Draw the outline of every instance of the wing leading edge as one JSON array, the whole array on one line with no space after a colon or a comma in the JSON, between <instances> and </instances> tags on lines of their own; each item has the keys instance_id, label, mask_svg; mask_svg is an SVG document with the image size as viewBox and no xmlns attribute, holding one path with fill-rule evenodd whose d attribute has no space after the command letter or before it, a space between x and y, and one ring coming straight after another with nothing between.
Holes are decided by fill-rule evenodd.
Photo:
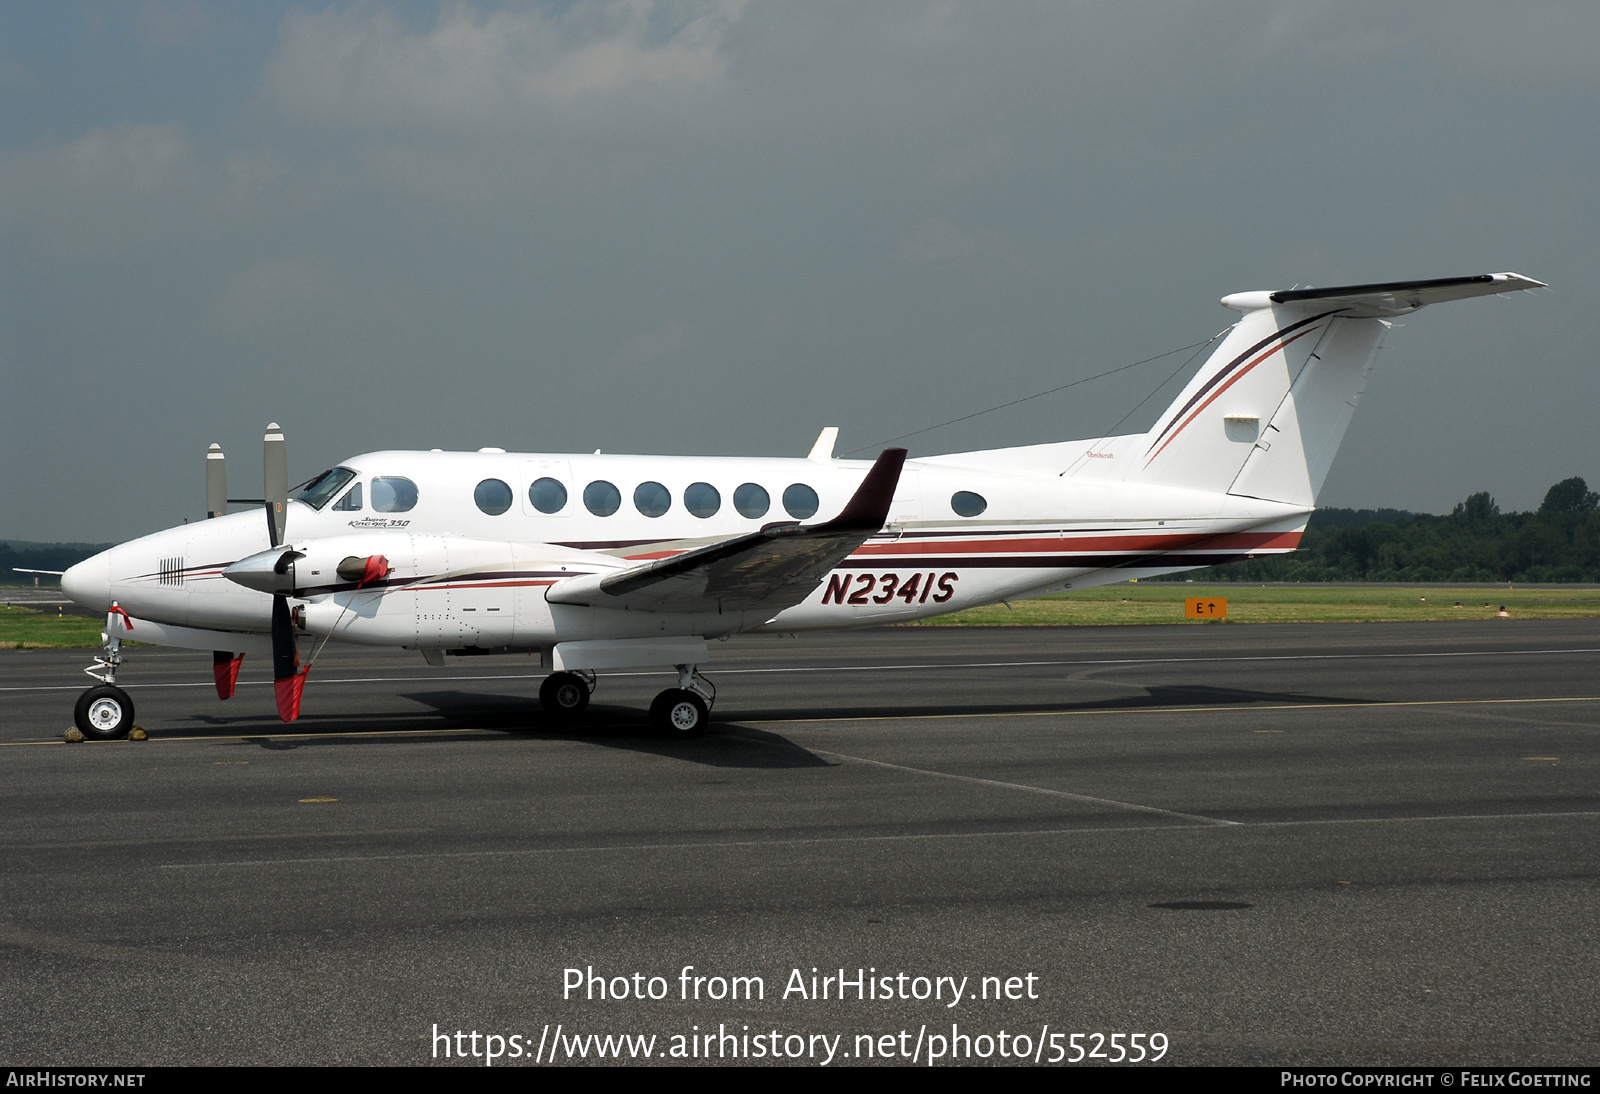
<instances>
[{"instance_id":1,"label":"wing leading edge","mask_svg":"<svg viewBox=\"0 0 1600 1094\"><path fill-rule=\"evenodd\" d=\"M774 613L804 600L832 568L883 527L907 453L903 448L888 448L881 453L844 509L831 521L809 526L793 523L769 525L758 531L619 572L586 575L553 585L546 592L548 602L626 610L695 613L766 610Z\"/></svg>"}]
</instances>

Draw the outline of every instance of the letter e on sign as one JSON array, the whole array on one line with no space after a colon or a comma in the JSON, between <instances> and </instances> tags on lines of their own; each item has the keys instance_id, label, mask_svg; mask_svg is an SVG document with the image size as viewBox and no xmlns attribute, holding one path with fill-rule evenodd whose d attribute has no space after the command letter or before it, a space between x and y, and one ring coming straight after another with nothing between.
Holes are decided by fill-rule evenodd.
<instances>
[{"instance_id":1,"label":"letter e on sign","mask_svg":"<svg viewBox=\"0 0 1600 1094\"><path fill-rule=\"evenodd\" d=\"M1227 598L1185 598L1185 617L1193 619L1221 619L1227 617Z\"/></svg>"}]
</instances>

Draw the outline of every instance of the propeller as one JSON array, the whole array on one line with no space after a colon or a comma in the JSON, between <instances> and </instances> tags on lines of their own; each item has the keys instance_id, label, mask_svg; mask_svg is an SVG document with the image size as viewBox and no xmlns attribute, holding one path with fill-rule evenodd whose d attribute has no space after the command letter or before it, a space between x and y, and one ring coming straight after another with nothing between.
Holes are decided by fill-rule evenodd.
<instances>
[{"instance_id":1,"label":"propeller","mask_svg":"<svg viewBox=\"0 0 1600 1094\"><path fill-rule=\"evenodd\" d=\"M293 722L298 716L307 672L300 669L297 639L287 595L277 589L293 590L292 564L299 552L284 551L271 564L273 577L282 579L274 583L271 622L274 686L277 709L283 722ZM278 548L283 542L288 494L288 470L285 438L277 422L268 425L264 440L263 473L263 493L270 548Z\"/></svg>"},{"instance_id":2,"label":"propeller","mask_svg":"<svg viewBox=\"0 0 1600 1094\"><path fill-rule=\"evenodd\" d=\"M205 472L207 519L225 516L228 511L227 482L225 456L220 444L212 442L206 455ZM214 678L219 698L225 701L234 695L243 655L228 651L213 651Z\"/></svg>"},{"instance_id":3,"label":"propeller","mask_svg":"<svg viewBox=\"0 0 1600 1094\"><path fill-rule=\"evenodd\" d=\"M284 591L293 592L292 561L299 554L288 550L271 559L268 567L260 567L258 556L253 556L244 569L257 579L246 583L273 594L272 625L273 662L276 701L281 718L288 723L297 719L306 675L299 668L298 650L292 614ZM285 438L278 423L271 422L263 438L263 500L270 548L277 548L283 543L288 495L288 470ZM206 490L208 519L226 515L228 503L225 457L220 445L212 442L206 455ZM234 694L243 654L219 650L213 652L214 677L219 698L226 700ZM270 569L270 574L255 575L256 569Z\"/></svg>"}]
</instances>

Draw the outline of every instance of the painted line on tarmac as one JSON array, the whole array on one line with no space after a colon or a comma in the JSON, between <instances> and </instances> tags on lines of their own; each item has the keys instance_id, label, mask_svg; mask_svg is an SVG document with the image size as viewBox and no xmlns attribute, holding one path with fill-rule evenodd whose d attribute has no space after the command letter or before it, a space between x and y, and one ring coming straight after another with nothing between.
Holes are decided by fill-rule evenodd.
<instances>
[{"instance_id":1,"label":"painted line on tarmac","mask_svg":"<svg viewBox=\"0 0 1600 1094\"><path fill-rule=\"evenodd\" d=\"M1339 654L1308 654L1146 658L1128 658L901 664L827 667L784 667L733 669L713 669L719 675L830 672L858 672L897 671L917 669L938 670L969 668L1056 667L1124 665L1345 660L1545 656L1556 654L1583 654L1600 653L1600 648L1565 648L1534 650L1419 652ZM604 675L652 675L647 673L610 673Z\"/></svg>"},{"instance_id":2,"label":"painted line on tarmac","mask_svg":"<svg viewBox=\"0 0 1600 1094\"><path fill-rule=\"evenodd\" d=\"M737 720L735 724L755 725L810 724L1012 718L1062 717L1139 714L1255 713L1260 712L1341 709L1374 709L1412 707L1440 707L1523 704L1587 703L1600 702L1600 696L1493 699L1391 701L1364 701L1262 705L1244 704L1225 706L1178 707L1126 707L1086 710L1082 709L1004 712L981 712L905 715L772 718Z\"/></svg>"},{"instance_id":3,"label":"painted line on tarmac","mask_svg":"<svg viewBox=\"0 0 1600 1094\"><path fill-rule=\"evenodd\" d=\"M1339 709L1375 709L1580 703L1600 703L1600 696L1493 699L1386 701L1185 707L1133 707L1031 711L968 712L925 714L733 719L723 725L821 725L837 723L931 721L943 720L1105 716L1138 714L1153 715L1303 711ZM148 743L299 739L316 738L479 734L501 736L513 733L557 732L557 740L582 740L584 734L606 729L641 729L640 722L610 722L504 728L476 727L318 731L290 733L264 731L217 735L151 736ZM0 748L65 744L58 738L0 742ZM90 745L126 745L132 741L85 741Z\"/></svg>"},{"instance_id":4,"label":"painted line on tarmac","mask_svg":"<svg viewBox=\"0 0 1600 1094\"><path fill-rule=\"evenodd\" d=\"M1374 660L1544 656L1600 653L1600 647L1529 650L1429 652L1381 652L1350 654L1314 654L1008 661L821 666L793 666L713 669L720 676L771 674L844 673L899 671L1012 668L1308 661ZM317 685L387 683L415 683L439 680L466 681L544 679L549 673L541 672L529 674L454 675L344 678L319 678ZM126 689L187 688L214 688L212 681L187 681L183 682L118 684ZM0 686L0 692L81 691L81 685ZM604 678L619 678L676 675L671 669L601 673ZM271 687L272 681L252 680L237 682L239 687Z\"/></svg>"},{"instance_id":5,"label":"painted line on tarmac","mask_svg":"<svg viewBox=\"0 0 1600 1094\"><path fill-rule=\"evenodd\" d=\"M438 859L503 858L617 852L703 851L721 849L950 840L995 839L1156 832L1189 832L1317 826L1523 820L1554 818L1600 818L1600 811L1571 811L1567 812L1383 817L1271 822L1238 822L1225 829L1214 826L1159 824L1136 826L1030 829L990 832L918 833L879 835L779 838L772 839L650 843L513 849L492 851L427 852L221 861L161 864L157 870L183 870L387 862Z\"/></svg>"},{"instance_id":6,"label":"painted line on tarmac","mask_svg":"<svg viewBox=\"0 0 1600 1094\"><path fill-rule=\"evenodd\" d=\"M1234 826L1243 823L1164 809L1156 807L1021 784L912 767L824 750L810 749L813 754L826 757L833 757L846 762L867 765L907 773L945 779L995 788L1027 792L1081 802L1176 818L1216 826Z\"/></svg>"},{"instance_id":7,"label":"painted line on tarmac","mask_svg":"<svg viewBox=\"0 0 1600 1094\"><path fill-rule=\"evenodd\" d=\"M88 740L78 743L91 746L130 745L145 743L185 743L215 741L229 742L246 741L267 741L318 738L332 739L337 738L391 736L433 736L479 734L494 736L504 735L507 731L483 727L432 728L278 733L259 732L238 734L150 736L146 742L131 742L124 738L116 740ZM64 741L58 738L53 739L0 742L0 748L48 745L65 745Z\"/></svg>"}]
</instances>

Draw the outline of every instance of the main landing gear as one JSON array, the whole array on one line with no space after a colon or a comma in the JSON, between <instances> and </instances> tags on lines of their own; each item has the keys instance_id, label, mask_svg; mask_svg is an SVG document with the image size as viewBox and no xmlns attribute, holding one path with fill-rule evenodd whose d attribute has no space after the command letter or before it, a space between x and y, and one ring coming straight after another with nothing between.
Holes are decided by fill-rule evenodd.
<instances>
[{"instance_id":1,"label":"main landing gear","mask_svg":"<svg viewBox=\"0 0 1600 1094\"><path fill-rule=\"evenodd\" d=\"M679 686L662 691L651 704L649 715L652 725L674 737L692 737L704 732L716 694L715 687L690 664L676 665L679 675ZM560 719L576 719L587 707L597 682L593 672L560 671L547 676L539 691L541 705L548 714Z\"/></svg>"},{"instance_id":2,"label":"main landing gear","mask_svg":"<svg viewBox=\"0 0 1600 1094\"><path fill-rule=\"evenodd\" d=\"M87 739L112 740L126 737L133 727L134 705L126 692L115 686L116 669L121 664L120 639L102 631L102 653L94 659L95 665L84 670L88 675L102 682L100 686L92 687L80 696L75 706L74 719L76 727Z\"/></svg>"},{"instance_id":3,"label":"main landing gear","mask_svg":"<svg viewBox=\"0 0 1600 1094\"><path fill-rule=\"evenodd\" d=\"M562 671L551 674L541 685L539 695L541 704L546 712L560 718L572 718L579 715L587 708L596 682L595 675L591 672Z\"/></svg>"},{"instance_id":4,"label":"main landing gear","mask_svg":"<svg viewBox=\"0 0 1600 1094\"><path fill-rule=\"evenodd\" d=\"M715 700L715 688L709 681L698 673L695 664L681 664L676 666L679 673L679 687L665 690L656 697L650 708L650 722L673 737L697 736L704 732Z\"/></svg>"}]
</instances>

